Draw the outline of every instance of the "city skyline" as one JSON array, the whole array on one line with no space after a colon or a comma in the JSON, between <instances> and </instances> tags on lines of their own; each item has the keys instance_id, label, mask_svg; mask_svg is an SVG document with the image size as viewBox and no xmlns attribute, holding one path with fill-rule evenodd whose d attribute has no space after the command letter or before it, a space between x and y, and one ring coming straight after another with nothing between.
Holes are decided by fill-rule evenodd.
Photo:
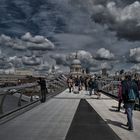
<instances>
[{"instance_id":1,"label":"city skyline","mask_svg":"<svg viewBox=\"0 0 140 140\"><path fill-rule=\"evenodd\" d=\"M140 1L130 0L131 1L123 0L85 0L87 1L79 0L43 0L40 2L37 0L30 1L22 0L0 0L0 13L1 17L0 22L0 72L13 72L14 68L30 68L42 72L47 71L54 65L56 66L56 70L61 71L69 71L69 67L76 52L83 65L85 68L90 67L91 71L97 71L102 68L106 68L110 71L114 71L123 69L128 70L134 68L140 71L140 14L139 12L140 8Z\"/></svg>"}]
</instances>

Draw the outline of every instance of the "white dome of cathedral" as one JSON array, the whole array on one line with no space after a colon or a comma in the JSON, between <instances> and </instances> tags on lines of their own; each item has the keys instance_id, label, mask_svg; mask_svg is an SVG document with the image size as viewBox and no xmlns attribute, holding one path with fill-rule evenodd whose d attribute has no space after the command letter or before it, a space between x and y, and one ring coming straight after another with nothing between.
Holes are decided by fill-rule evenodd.
<instances>
[{"instance_id":1,"label":"white dome of cathedral","mask_svg":"<svg viewBox=\"0 0 140 140\"><path fill-rule=\"evenodd\" d=\"M81 63L79 59L74 59L72 63L72 65L81 65Z\"/></svg>"}]
</instances>

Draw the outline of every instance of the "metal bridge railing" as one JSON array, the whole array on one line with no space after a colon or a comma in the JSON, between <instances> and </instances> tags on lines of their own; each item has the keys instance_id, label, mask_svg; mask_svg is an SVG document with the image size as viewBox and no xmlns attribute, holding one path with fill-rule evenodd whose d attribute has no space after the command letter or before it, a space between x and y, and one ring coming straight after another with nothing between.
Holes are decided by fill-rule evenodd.
<instances>
[{"instance_id":1,"label":"metal bridge railing","mask_svg":"<svg viewBox=\"0 0 140 140\"><path fill-rule=\"evenodd\" d=\"M11 87L1 88L0 89L0 114L3 114L4 113L3 109L3 105L5 100L8 95L12 95L11 96L16 93L20 94L19 95L17 106L21 106L21 100L24 93L26 95L27 93L30 98L31 103L33 100L33 95L35 95L35 91L39 92L37 91L39 91L38 84L36 83L27 83L29 84L25 84ZM30 88L31 89L33 89L29 91L31 92L28 92Z\"/></svg>"},{"instance_id":2,"label":"metal bridge railing","mask_svg":"<svg viewBox=\"0 0 140 140\"><path fill-rule=\"evenodd\" d=\"M118 98L118 90L119 82L121 81L107 81L109 82L104 82L104 85L102 85L102 91L114 96L114 97ZM139 99L136 100L136 105L139 106Z\"/></svg>"},{"instance_id":3,"label":"metal bridge railing","mask_svg":"<svg viewBox=\"0 0 140 140\"><path fill-rule=\"evenodd\" d=\"M33 96L37 95L38 96L40 97L40 87L38 83L36 82L34 83L29 83L16 86L1 88L0 89L0 115L4 114L5 113L4 108L4 103L6 99L7 96L9 95L13 96L13 95L18 93L18 98L17 107L20 107L22 105L22 101L23 95L27 95L25 96L31 99L30 100L29 102L33 102L34 101ZM66 81L63 81L65 80L54 78L56 79L46 81L46 86L48 89L48 94L55 94L59 93L63 91L67 88ZM38 99L35 99L35 101L39 101L39 97Z\"/></svg>"}]
</instances>

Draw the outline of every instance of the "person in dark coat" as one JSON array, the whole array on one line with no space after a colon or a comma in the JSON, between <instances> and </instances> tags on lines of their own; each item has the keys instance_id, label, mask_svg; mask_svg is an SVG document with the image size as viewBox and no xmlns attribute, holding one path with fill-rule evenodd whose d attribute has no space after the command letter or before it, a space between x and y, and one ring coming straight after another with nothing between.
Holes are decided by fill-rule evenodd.
<instances>
[{"instance_id":1,"label":"person in dark coat","mask_svg":"<svg viewBox=\"0 0 140 140\"><path fill-rule=\"evenodd\" d=\"M94 81L93 77L90 77L89 81L88 82L89 92L90 97L91 96L94 88Z\"/></svg>"},{"instance_id":2,"label":"person in dark coat","mask_svg":"<svg viewBox=\"0 0 140 140\"><path fill-rule=\"evenodd\" d=\"M102 96L101 95L99 91L99 84L96 78L94 78L94 85L93 83L94 86L93 87L95 96L96 94L98 99Z\"/></svg>"},{"instance_id":3,"label":"person in dark coat","mask_svg":"<svg viewBox=\"0 0 140 140\"><path fill-rule=\"evenodd\" d=\"M127 117L128 123L127 121L128 126L128 130L132 130L134 129L133 126L133 119L132 119L134 107L135 105L135 99L134 101L130 100L129 101L128 95L130 91L130 89L134 91L135 95L135 97L138 97L139 92L138 89L137 84L133 81L132 80L130 75L129 75L125 78L128 79L124 81L122 85L122 95L126 111Z\"/></svg>"},{"instance_id":4,"label":"person in dark coat","mask_svg":"<svg viewBox=\"0 0 140 140\"><path fill-rule=\"evenodd\" d=\"M40 86L41 92L41 97L40 101L43 102L47 101L46 100L46 93L48 93L48 91L46 87L46 83L45 79L40 77L39 80L40 81L37 81Z\"/></svg>"},{"instance_id":5,"label":"person in dark coat","mask_svg":"<svg viewBox=\"0 0 140 140\"><path fill-rule=\"evenodd\" d=\"M122 81L120 81L118 85L118 107L117 111L119 112L121 107L121 104L123 100L122 99Z\"/></svg>"}]
</instances>

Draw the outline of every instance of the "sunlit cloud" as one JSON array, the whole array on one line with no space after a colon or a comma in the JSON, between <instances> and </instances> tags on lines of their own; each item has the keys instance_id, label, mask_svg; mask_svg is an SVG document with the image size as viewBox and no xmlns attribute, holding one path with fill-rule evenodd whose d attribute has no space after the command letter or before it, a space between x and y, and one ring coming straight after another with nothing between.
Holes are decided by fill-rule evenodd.
<instances>
[{"instance_id":1,"label":"sunlit cloud","mask_svg":"<svg viewBox=\"0 0 140 140\"><path fill-rule=\"evenodd\" d=\"M130 59L131 62L136 63L140 63L140 48L132 48L134 49L130 49L129 55Z\"/></svg>"},{"instance_id":2,"label":"sunlit cloud","mask_svg":"<svg viewBox=\"0 0 140 140\"><path fill-rule=\"evenodd\" d=\"M33 37L29 32L27 33L20 38L22 39L18 38L12 38L3 34L0 37L0 45L2 45L13 48L13 49L22 50L30 49L33 50L51 50L55 48L53 47L55 47L53 43L43 36L39 36L39 35Z\"/></svg>"},{"instance_id":3,"label":"sunlit cloud","mask_svg":"<svg viewBox=\"0 0 140 140\"><path fill-rule=\"evenodd\" d=\"M104 48L100 48L96 53L96 59L107 60L111 60L115 58L114 54L112 53L108 50Z\"/></svg>"}]
</instances>

